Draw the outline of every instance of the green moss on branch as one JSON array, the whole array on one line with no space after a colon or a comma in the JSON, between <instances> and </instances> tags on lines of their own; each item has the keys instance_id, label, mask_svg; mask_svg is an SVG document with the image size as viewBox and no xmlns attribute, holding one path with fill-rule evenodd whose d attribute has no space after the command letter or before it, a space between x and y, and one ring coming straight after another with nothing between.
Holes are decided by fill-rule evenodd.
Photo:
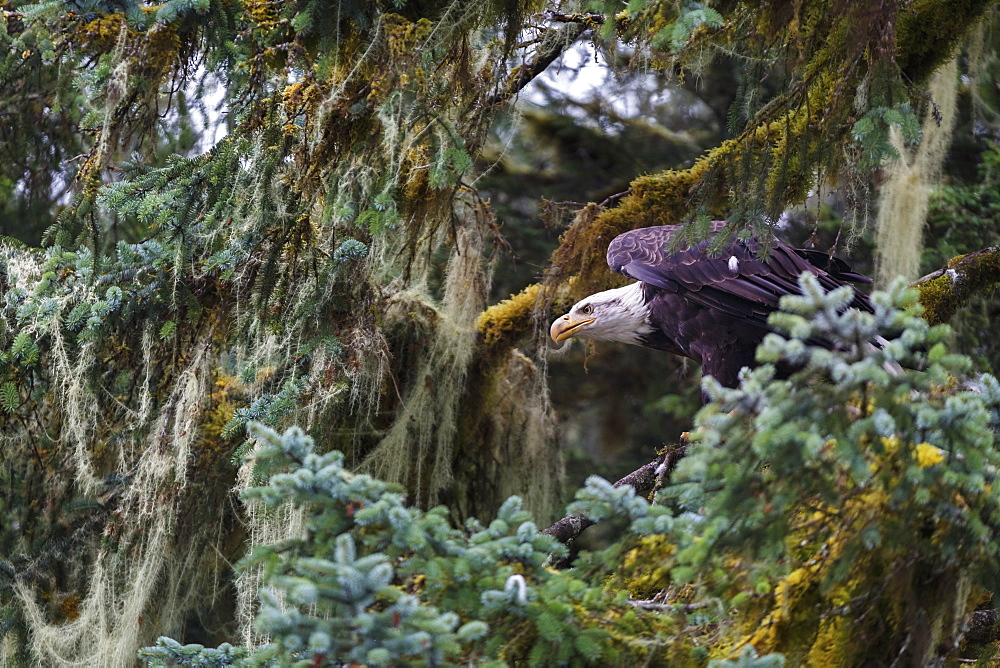
<instances>
[{"instance_id":1,"label":"green moss on branch","mask_svg":"<svg viewBox=\"0 0 1000 668\"><path fill-rule=\"evenodd\" d=\"M913 285L920 293L920 301L924 308L924 317L932 324L944 323L948 321L975 296L995 290L1000 280L1000 247L992 247L977 252L953 258L946 267L938 270L916 281Z\"/></svg>"}]
</instances>

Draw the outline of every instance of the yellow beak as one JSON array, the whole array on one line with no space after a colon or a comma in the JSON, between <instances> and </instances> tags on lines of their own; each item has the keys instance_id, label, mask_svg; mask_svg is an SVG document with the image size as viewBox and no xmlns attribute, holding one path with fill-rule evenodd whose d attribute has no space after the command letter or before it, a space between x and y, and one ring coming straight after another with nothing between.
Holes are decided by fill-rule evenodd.
<instances>
[{"instance_id":1,"label":"yellow beak","mask_svg":"<svg viewBox=\"0 0 1000 668\"><path fill-rule=\"evenodd\" d=\"M550 335L553 341L560 342L572 337L578 329L594 322L597 318L586 318L575 320L571 318L570 314L566 314L553 322L550 329Z\"/></svg>"}]
</instances>

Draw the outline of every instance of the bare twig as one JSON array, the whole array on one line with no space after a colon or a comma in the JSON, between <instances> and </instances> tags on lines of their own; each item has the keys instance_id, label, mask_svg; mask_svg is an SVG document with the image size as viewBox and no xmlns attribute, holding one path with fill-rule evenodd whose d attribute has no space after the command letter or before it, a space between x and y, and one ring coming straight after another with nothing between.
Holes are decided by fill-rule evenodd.
<instances>
[{"instance_id":1,"label":"bare twig","mask_svg":"<svg viewBox=\"0 0 1000 668\"><path fill-rule=\"evenodd\" d=\"M605 208L613 202L623 197L631 194L631 189L608 196L604 201L602 201L599 206L602 208Z\"/></svg>"}]
</instances>

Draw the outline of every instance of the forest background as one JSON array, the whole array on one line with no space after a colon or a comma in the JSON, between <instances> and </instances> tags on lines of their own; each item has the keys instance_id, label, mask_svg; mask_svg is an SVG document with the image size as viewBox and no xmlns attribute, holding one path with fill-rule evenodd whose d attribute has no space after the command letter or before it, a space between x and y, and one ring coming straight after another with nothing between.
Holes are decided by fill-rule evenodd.
<instances>
[{"instance_id":1,"label":"forest background","mask_svg":"<svg viewBox=\"0 0 1000 668\"><path fill-rule=\"evenodd\" d=\"M996 4L972 1L657 2L172 0L156 5L92 0L2 4L0 223L0 664L130 665L140 650L151 663L566 664L757 662L917 664L993 657L998 535L995 438L1000 392L990 376L1000 353L994 330L1000 202L1000 78ZM694 364L654 352L611 345L554 350L544 338L548 322L579 297L620 283L603 261L614 234L645 225L691 222L692 241L714 217L732 221L728 232L770 235L844 257L886 289L872 322L824 322L837 297L812 296L781 324L762 361L800 356L806 330L849 339L892 330L900 344L868 359L813 356L792 382L773 381L765 368L700 412L700 374ZM604 522L575 544L573 565L546 561L566 549L536 529L555 521L589 474L614 480L650 461L665 446L670 470L655 501L591 478L572 509ZM900 379L881 375L880 356L911 362ZM911 296L896 282L938 270ZM679 464L681 433L693 439Z\"/></svg>"}]
</instances>

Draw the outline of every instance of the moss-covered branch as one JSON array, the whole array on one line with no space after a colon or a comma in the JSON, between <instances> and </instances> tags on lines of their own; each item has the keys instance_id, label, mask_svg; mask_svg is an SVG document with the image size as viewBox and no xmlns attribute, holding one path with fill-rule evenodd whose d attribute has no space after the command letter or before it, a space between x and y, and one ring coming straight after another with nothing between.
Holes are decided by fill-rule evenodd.
<instances>
[{"instance_id":1,"label":"moss-covered branch","mask_svg":"<svg viewBox=\"0 0 1000 668\"><path fill-rule=\"evenodd\" d=\"M488 346L495 346L502 342L514 342L529 334L532 328L532 316L542 290L540 284L533 284L525 288L522 292L494 305L482 312L477 321L477 328L481 335L483 343Z\"/></svg>"},{"instance_id":2,"label":"moss-covered branch","mask_svg":"<svg viewBox=\"0 0 1000 668\"><path fill-rule=\"evenodd\" d=\"M920 300L925 309L924 316L931 324L943 323L948 321L975 296L994 291L1000 282L1000 247L996 246L953 258L946 266L919 279L911 285L920 291Z\"/></svg>"}]
</instances>

